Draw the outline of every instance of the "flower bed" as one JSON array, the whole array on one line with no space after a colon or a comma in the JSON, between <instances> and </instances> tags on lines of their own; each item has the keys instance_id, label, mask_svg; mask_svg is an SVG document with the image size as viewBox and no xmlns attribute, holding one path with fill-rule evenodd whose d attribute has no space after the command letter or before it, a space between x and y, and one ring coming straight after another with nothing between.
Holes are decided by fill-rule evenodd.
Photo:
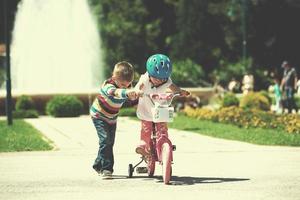
<instances>
[{"instance_id":1,"label":"flower bed","mask_svg":"<svg viewBox=\"0 0 300 200\"><path fill-rule=\"evenodd\" d=\"M246 128L251 127L256 127L274 129L279 129L284 130L289 133L300 134L300 116L296 114L287 114L277 115L273 113L254 109L249 110L245 110L239 107L232 106L230 107L225 107L215 111L204 108L200 108L194 109L188 107L184 109L184 113L188 116L193 117L198 119L211 120L215 122L219 122L229 124L233 124L242 127Z\"/></svg>"}]
</instances>

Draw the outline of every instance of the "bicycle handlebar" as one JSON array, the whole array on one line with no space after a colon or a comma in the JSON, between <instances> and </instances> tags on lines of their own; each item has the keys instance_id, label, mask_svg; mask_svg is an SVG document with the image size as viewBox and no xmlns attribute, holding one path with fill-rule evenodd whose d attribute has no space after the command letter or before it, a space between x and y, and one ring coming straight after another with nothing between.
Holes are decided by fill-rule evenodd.
<instances>
[{"instance_id":1,"label":"bicycle handlebar","mask_svg":"<svg viewBox=\"0 0 300 200\"><path fill-rule=\"evenodd\" d=\"M149 97L153 104L153 105L158 106L164 106L162 107L170 106L174 98L174 97L179 96L180 96L180 93L154 93L150 94L142 94L142 96L146 96Z\"/></svg>"}]
</instances>

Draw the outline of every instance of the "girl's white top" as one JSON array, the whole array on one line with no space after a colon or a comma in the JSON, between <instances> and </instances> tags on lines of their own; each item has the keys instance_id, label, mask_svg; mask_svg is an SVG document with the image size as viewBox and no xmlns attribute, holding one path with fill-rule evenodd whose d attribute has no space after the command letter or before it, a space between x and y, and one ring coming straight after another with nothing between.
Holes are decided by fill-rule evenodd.
<instances>
[{"instance_id":1,"label":"girl's white top","mask_svg":"<svg viewBox=\"0 0 300 200\"><path fill-rule=\"evenodd\" d=\"M153 87L152 83L150 81L148 73L146 72L145 74L141 75L141 76L138 82L135 87L136 90L140 90L145 94L155 94L166 93L167 90L172 83L172 80L169 78L167 82L157 87ZM152 117L151 108L155 107L154 106L149 97L145 95L141 97L139 97L139 100L137 110L137 117L142 120L148 121L152 121ZM141 89L140 86L143 85L143 86Z\"/></svg>"}]
</instances>

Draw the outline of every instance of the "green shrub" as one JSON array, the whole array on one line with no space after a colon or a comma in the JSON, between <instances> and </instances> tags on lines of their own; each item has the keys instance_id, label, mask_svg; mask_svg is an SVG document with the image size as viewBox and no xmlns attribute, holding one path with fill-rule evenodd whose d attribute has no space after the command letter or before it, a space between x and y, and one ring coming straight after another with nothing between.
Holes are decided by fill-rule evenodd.
<instances>
[{"instance_id":1,"label":"green shrub","mask_svg":"<svg viewBox=\"0 0 300 200\"><path fill-rule=\"evenodd\" d=\"M230 93L226 93L223 98L221 103L222 107L237 106L239 105L239 100L233 93L229 92Z\"/></svg>"},{"instance_id":2,"label":"green shrub","mask_svg":"<svg viewBox=\"0 0 300 200\"><path fill-rule=\"evenodd\" d=\"M241 98L240 103L240 107L244 109L251 109L266 110L264 111L270 110L270 105L271 107L269 100L263 95L259 93L255 92L251 92Z\"/></svg>"},{"instance_id":3,"label":"green shrub","mask_svg":"<svg viewBox=\"0 0 300 200\"><path fill-rule=\"evenodd\" d=\"M272 104L272 99L268 92L264 90L263 90L258 93L266 97L267 98L270 105Z\"/></svg>"},{"instance_id":4,"label":"green shrub","mask_svg":"<svg viewBox=\"0 0 300 200\"><path fill-rule=\"evenodd\" d=\"M18 118L38 118L39 116L38 112L35 110L15 110L17 111L13 111L13 117L17 119Z\"/></svg>"},{"instance_id":5,"label":"green shrub","mask_svg":"<svg viewBox=\"0 0 300 200\"><path fill-rule=\"evenodd\" d=\"M121 108L119 112L119 116L136 116L136 109L132 107L127 107L129 108Z\"/></svg>"},{"instance_id":6,"label":"green shrub","mask_svg":"<svg viewBox=\"0 0 300 200\"><path fill-rule=\"evenodd\" d=\"M46 113L49 115L56 117L75 117L79 116L82 112L83 108L83 104L77 97L70 95L59 95L55 96L47 102L46 107Z\"/></svg>"},{"instance_id":7,"label":"green shrub","mask_svg":"<svg viewBox=\"0 0 300 200\"><path fill-rule=\"evenodd\" d=\"M178 85L183 87L192 86L198 86L200 83L201 85L201 80L204 77L205 73L201 65L199 65L191 60L190 59L186 59L186 60L174 62L173 65L172 76L172 80L178 84Z\"/></svg>"},{"instance_id":8,"label":"green shrub","mask_svg":"<svg viewBox=\"0 0 300 200\"><path fill-rule=\"evenodd\" d=\"M253 62L251 58L249 58L245 60L241 59L234 63L231 63L226 60L221 60L219 61L219 65L223 67L216 68L214 69L213 74L217 77L221 84L222 83L229 83L232 78L234 78L237 80L238 80L242 79L243 75L248 71Z\"/></svg>"},{"instance_id":9,"label":"green shrub","mask_svg":"<svg viewBox=\"0 0 300 200\"><path fill-rule=\"evenodd\" d=\"M0 87L1 89L3 84L4 86L5 78L4 73L5 75L4 69L1 68L1 64L0 67Z\"/></svg>"},{"instance_id":10,"label":"green shrub","mask_svg":"<svg viewBox=\"0 0 300 200\"><path fill-rule=\"evenodd\" d=\"M300 97L296 96L294 97L295 103L297 108L300 109Z\"/></svg>"},{"instance_id":11,"label":"green shrub","mask_svg":"<svg viewBox=\"0 0 300 200\"><path fill-rule=\"evenodd\" d=\"M287 132L287 133L300 134L300 116L297 114L288 114L276 115L275 113L262 111L262 110L253 109L245 110L239 107L232 106L230 107L225 107L214 111L203 108L192 109L190 108L185 108L184 112L187 116L192 117L199 119L206 120L210 120L214 122L218 122L235 125L239 127L249 128L249 127L274 129L283 130Z\"/></svg>"},{"instance_id":12,"label":"green shrub","mask_svg":"<svg viewBox=\"0 0 300 200\"><path fill-rule=\"evenodd\" d=\"M31 97L29 96L23 95L18 98L17 99L16 103L15 108L17 111L22 110L34 110L35 108L34 103Z\"/></svg>"},{"instance_id":13,"label":"green shrub","mask_svg":"<svg viewBox=\"0 0 300 200\"><path fill-rule=\"evenodd\" d=\"M31 97L26 95L23 95L19 97L18 96L15 107L15 111L13 111L13 117L16 118L37 118L39 117L39 113L38 112L35 108L34 102L33 101Z\"/></svg>"}]
</instances>

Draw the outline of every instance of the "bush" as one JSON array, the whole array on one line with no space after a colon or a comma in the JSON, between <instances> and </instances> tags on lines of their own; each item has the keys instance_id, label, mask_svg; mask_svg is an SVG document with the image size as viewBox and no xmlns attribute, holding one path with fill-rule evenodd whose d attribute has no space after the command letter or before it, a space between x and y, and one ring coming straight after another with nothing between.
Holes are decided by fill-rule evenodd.
<instances>
[{"instance_id":1,"label":"bush","mask_svg":"<svg viewBox=\"0 0 300 200\"><path fill-rule=\"evenodd\" d=\"M55 96L47 102L46 107L46 113L49 115L56 117L75 117L79 116L82 112L83 108L83 104L77 97L68 95L59 95Z\"/></svg>"},{"instance_id":2,"label":"bush","mask_svg":"<svg viewBox=\"0 0 300 200\"><path fill-rule=\"evenodd\" d=\"M241 98L240 103L240 107L244 109L255 109L268 111L269 110L271 105L268 99L263 95L259 93L253 92L251 92Z\"/></svg>"},{"instance_id":3,"label":"bush","mask_svg":"<svg viewBox=\"0 0 300 200\"><path fill-rule=\"evenodd\" d=\"M295 103L297 108L300 109L300 97L296 96L294 97Z\"/></svg>"},{"instance_id":4,"label":"bush","mask_svg":"<svg viewBox=\"0 0 300 200\"><path fill-rule=\"evenodd\" d=\"M220 60L219 65L222 67L216 68L214 69L213 74L217 77L221 84L225 84L229 83L234 77L237 81L238 80L242 79L243 75L248 71L253 62L251 58L249 58L245 61L242 59L241 59L234 63L231 63L225 60Z\"/></svg>"},{"instance_id":5,"label":"bush","mask_svg":"<svg viewBox=\"0 0 300 200\"><path fill-rule=\"evenodd\" d=\"M266 97L267 98L270 105L272 104L272 99L268 92L264 90L263 90L258 93Z\"/></svg>"},{"instance_id":6,"label":"bush","mask_svg":"<svg viewBox=\"0 0 300 200\"><path fill-rule=\"evenodd\" d=\"M1 68L1 65L0 67L0 90L2 87L3 84L4 86L5 78L4 73L4 69Z\"/></svg>"},{"instance_id":7,"label":"bush","mask_svg":"<svg viewBox=\"0 0 300 200\"><path fill-rule=\"evenodd\" d=\"M119 116L134 116L135 118L136 114L136 109L132 107L127 107L129 108L121 108L119 112Z\"/></svg>"},{"instance_id":8,"label":"bush","mask_svg":"<svg viewBox=\"0 0 300 200\"><path fill-rule=\"evenodd\" d=\"M15 111L13 111L13 117L16 118L37 118L39 117L39 113L38 112L35 108L34 102L30 96L23 95L19 97L18 96L15 107Z\"/></svg>"},{"instance_id":9,"label":"bush","mask_svg":"<svg viewBox=\"0 0 300 200\"><path fill-rule=\"evenodd\" d=\"M205 74L203 70L201 65L199 65L191 60L190 59L186 59L188 60L174 62L173 65L172 76L172 80L178 85L183 87L198 86L200 83L201 85L201 78L202 80Z\"/></svg>"},{"instance_id":10,"label":"bush","mask_svg":"<svg viewBox=\"0 0 300 200\"><path fill-rule=\"evenodd\" d=\"M192 109L187 107L184 112L187 116L192 117L199 119L212 121L235 125L239 127L250 128L248 127L274 129L283 130L287 132L287 133L300 134L300 116L297 114L289 114L277 115L273 113L254 109L250 110L245 110L239 107L231 106L232 107L227 107L214 111L203 108Z\"/></svg>"},{"instance_id":11,"label":"bush","mask_svg":"<svg viewBox=\"0 0 300 200\"><path fill-rule=\"evenodd\" d=\"M17 111L13 111L13 117L17 119L18 118L38 118L39 116L38 112L35 110L15 110Z\"/></svg>"},{"instance_id":12,"label":"bush","mask_svg":"<svg viewBox=\"0 0 300 200\"><path fill-rule=\"evenodd\" d=\"M29 96L23 95L19 97L16 102L15 108L17 111L24 110L34 110L35 108L34 103L31 97Z\"/></svg>"},{"instance_id":13,"label":"bush","mask_svg":"<svg viewBox=\"0 0 300 200\"><path fill-rule=\"evenodd\" d=\"M233 93L229 92L230 93L226 93L223 98L221 103L222 107L237 106L239 105L239 100Z\"/></svg>"}]
</instances>

